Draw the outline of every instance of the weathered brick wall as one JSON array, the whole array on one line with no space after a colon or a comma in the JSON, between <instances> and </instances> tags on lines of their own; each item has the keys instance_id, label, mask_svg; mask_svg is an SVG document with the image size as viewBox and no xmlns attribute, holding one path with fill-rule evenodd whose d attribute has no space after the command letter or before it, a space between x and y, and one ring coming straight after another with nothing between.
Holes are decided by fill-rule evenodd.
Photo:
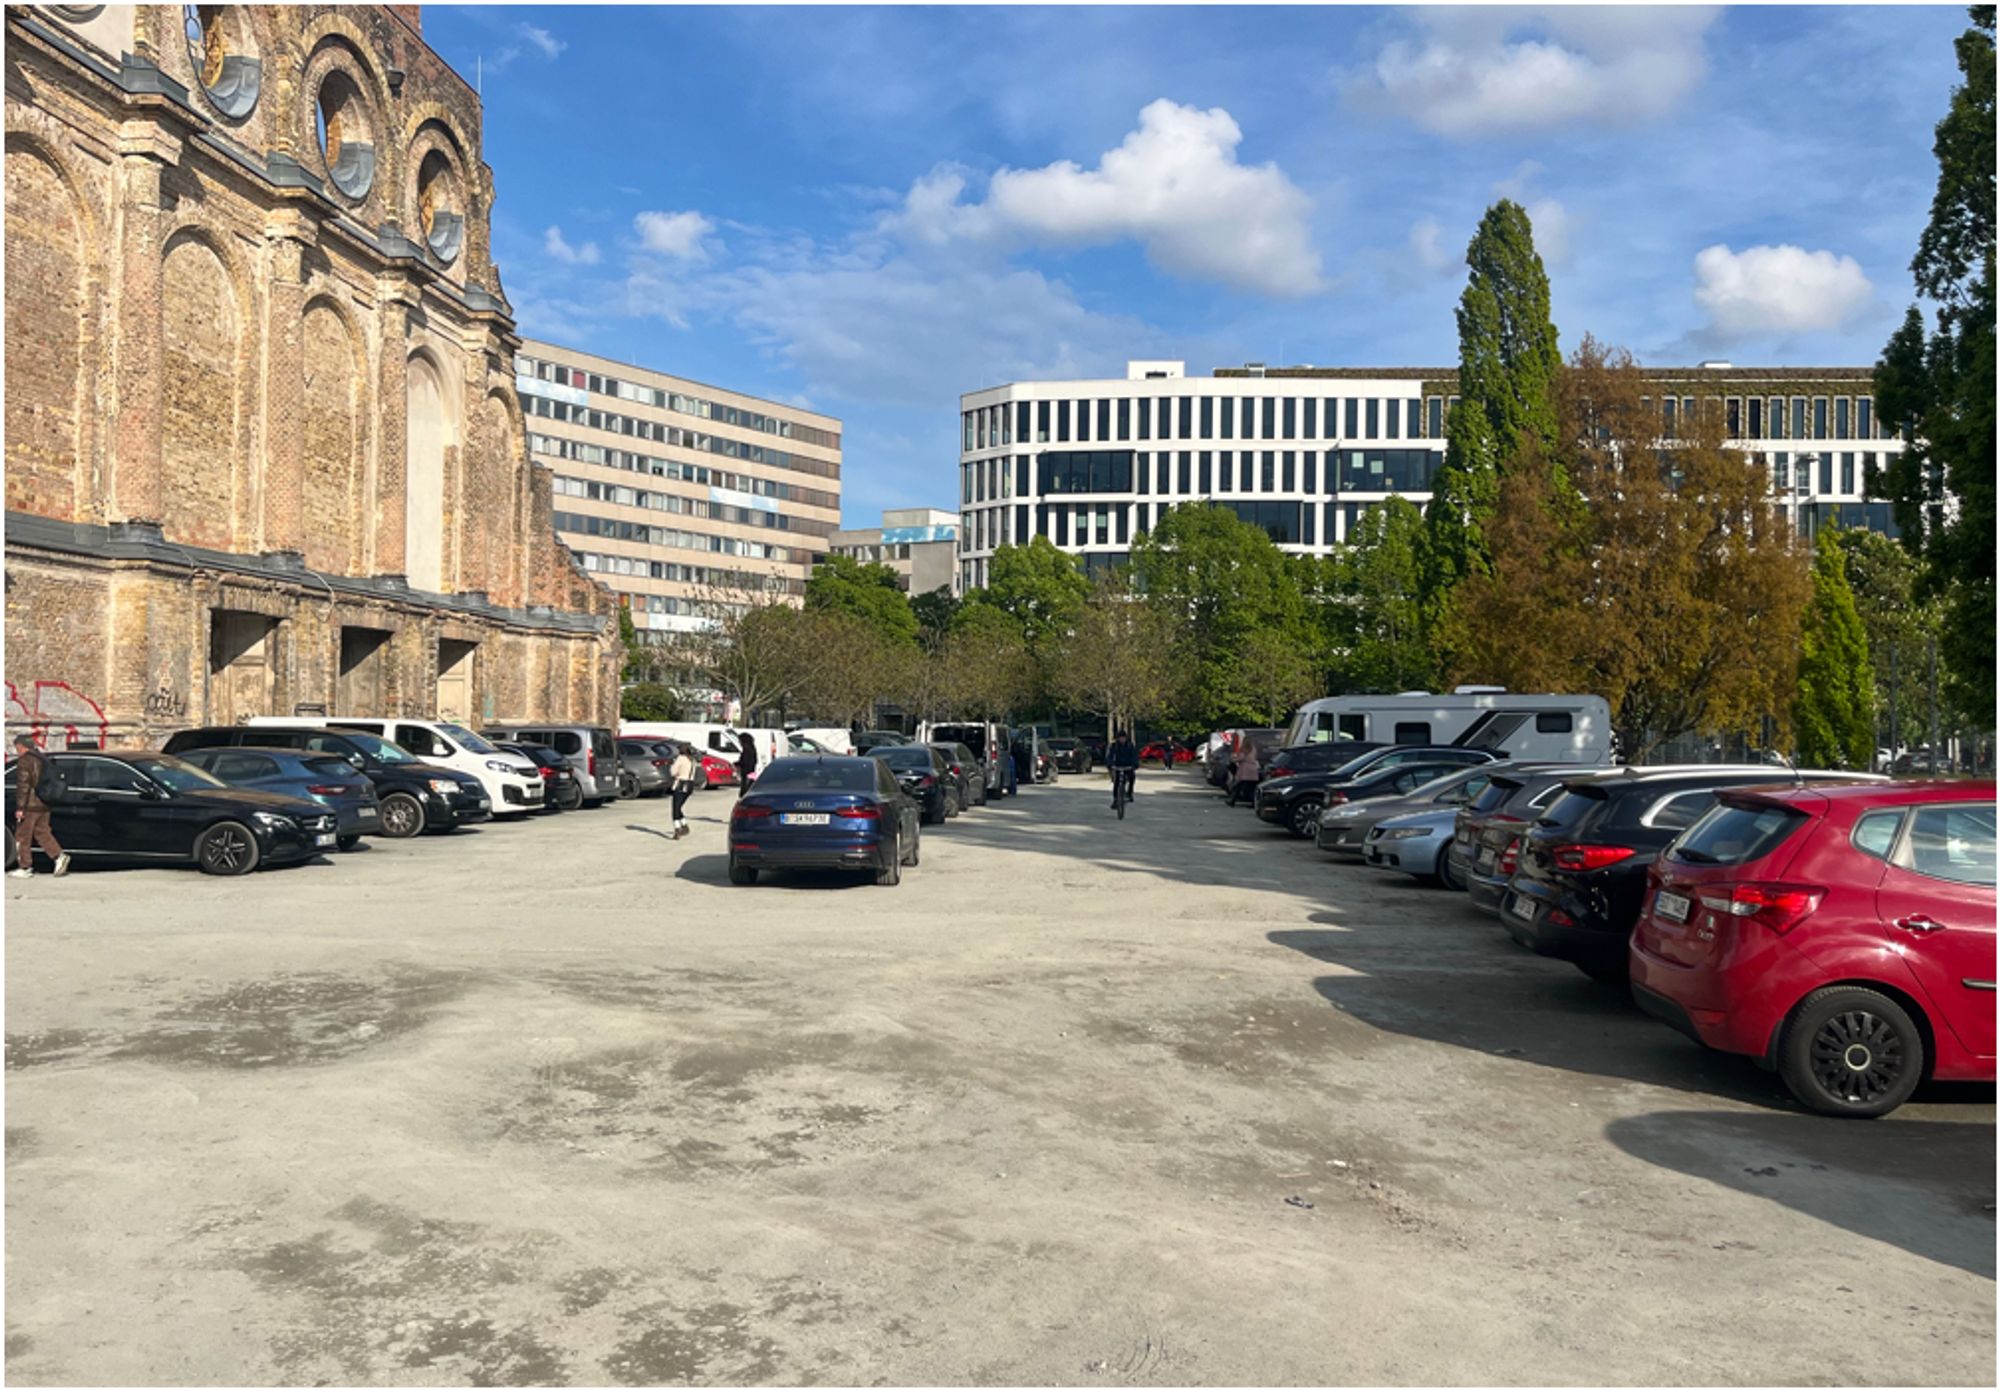
<instances>
[{"instance_id":1,"label":"weathered brick wall","mask_svg":"<svg viewBox=\"0 0 2000 1391\"><path fill-rule=\"evenodd\" d=\"M170 542L234 552L301 551L312 569L341 576L407 572L407 358L421 343L439 362L450 442L431 515L441 514L442 590L484 592L494 604L612 614L610 593L584 576L554 534L548 478L528 463L512 386L513 325L505 313L470 309L442 287L500 292L487 248L493 178L479 157L481 111L470 87L383 6L226 7L223 40L264 60L264 87L250 116L226 121L211 109L174 6L105 11L69 31L112 61L132 51L188 86L195 111L108 90L16 23L18 15L61 28L53 9L9 9L6 414L9 509L65 520L159 522ZM210 611L244 598L232 582L84 578L91 567L51 561L22 632L54 628L46 645L8 632L7 665L100 691L122 726L147 728L146 705L201 717ZM315 584L273 580L256 602L279 623L271 701L331 701L338 679L341 626L379 626L396 634L383 661L385 698L416 714L435 700L437 616L395 604L363 622L348 597L333 606ZM510 716L616 715L615 627L592 639L476 628L475 705L510 706ZM375 145L375 178L361 198L284 193L193 139L198 132L235 144L254 167L278 151L327 178L314 121L319 84L333 73L351 81L359 102L347 119ZM427 205L464 214L463 247L449 265L424 269L390 262L335 217L421 239ZM447 177L420 190L419 170L427 154L445 161ZM66 573L83 589L75 606L54 598ZM41 604L84 617L41 624Z\"/></svg>"}]
</instances>

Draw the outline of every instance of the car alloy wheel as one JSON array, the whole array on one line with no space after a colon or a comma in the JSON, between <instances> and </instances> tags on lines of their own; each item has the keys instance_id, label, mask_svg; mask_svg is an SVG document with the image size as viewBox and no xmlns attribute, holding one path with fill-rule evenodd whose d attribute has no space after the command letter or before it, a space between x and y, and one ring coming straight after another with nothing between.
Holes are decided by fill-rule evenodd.
<instances>
[{"instance_id":1,"label":"car alloy wheel","mask_svg":"<svg viewBox=\"0 0 2000 1391\"><path fill-rule=\"evenodd\" d=\"M206 873L227 876L241 875L255 868L260 857L259 847L248 829L238 822L224 821L213 826L203 833L195 848L199 867Z\"/></svg>"},{"instance_id":2,"label":"car alloy wheel","mask_svg":"<svg viewBox=\"0 0 2000 1391\"><path fill-rule=\"evenodd\" d=\"M1295 836L1302 838L1315 837L1319 818L1323 803L1318 798L1305 798L1291 810L1290 829Z\"/></svg>"},{"instance_id":3,"label":"car alloy wheel","mask_svg":"<svg viewBox=\"0 0 2000 1391\"><path fill-rule=\"evenodd\" d=\"M1885 1115L1909 1097L1922 1077L1925 1066L1925 1043L1913 1019L1898 1003L1882 993L1861 987L1835 986L1809 994L1787 1023L1780 1046L1779 1071L1787 1086L1804 1105L1823 1114L1864 1118Z\"/></svg>"},{"instance_id":4,"label":"car alloy wheel","mask_svg":"<svg viewBox=\"0 0 2000 1391\"><path fill-rule=\"evenodd\" d=\"M392 793L381 800L380 814L384 832L388 837L398 839L414 837L422 830L424 823L424 812L417 800L406 793Z\"/></svg>"},{"instance_id":5,"label":"car alloy wheel","mask_svg":"<svg viewBox=\"0 0 2000 1391\"><path fill-rule=\"evenodd\" d=\"M635 799L639 794L639 789L636 777L630 774L623 774L620 780L620 797L628 799Z\"/></svg>"}]
</instances>

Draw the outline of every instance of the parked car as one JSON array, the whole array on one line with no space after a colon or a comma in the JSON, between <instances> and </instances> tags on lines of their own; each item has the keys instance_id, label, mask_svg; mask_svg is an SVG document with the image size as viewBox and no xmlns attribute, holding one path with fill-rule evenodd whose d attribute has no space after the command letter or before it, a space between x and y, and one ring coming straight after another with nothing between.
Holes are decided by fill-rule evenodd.
<instances>
[{"instance_id":1,"label":"parked car","mask_svg":"<svg viewBox=\"0 0 2000 1391\"><path fill-rule=\"evenodd\" d=\"M1352 762L1363 754L1370 753L1384 746L1370 742L1345 740L1280 747L1270 754L1262 771L1265 778L1279 778L1303 773L1332 771Z\"/></svg>"},{"instance_id":2,"label":"parked car","mask_svg":"<svg viewBox=\"0 0 2000 1391\"><path fill-rule=\"evenodd\" d=\"M1161 763L1164 756L1175 765L1194 763L1196 756L1194 751L1178 741L1170 740L1157 740L1145 744L1140 751L1140 763Z\"/></svg>"},{"instance_id":3,"label":"parked car","mask_svg":"<svg viewBox=\"0 0 2000 1391\"><path fill-rule=\"evenodd\" d=\"M1092 770L1094 762L1089 750L1081 740L1073 736L1056 736L1044 740L1043 744L1059 771L1086 774Z\"/></svg>"},{"instance_id":4,"label":"parked car","mask_svg":"<svg viewBox=\"0 0 2000 1391\"><path fill-rule=\"evenodd\" d=\"M1460 809L1455 822L1454 836L1439 873L1447 886L1465 890L1472 905L1496 918L1517 860L1519 836L1549 802L1561 795L1563 782L1569 777L1599 770L1579 765L1546 765L1529 768L1514 765L1494 772L1485 790Z\"/></svg>"},{"instance_id":5,"label":"parked car","mask_svg":"<svg viewBox=\"0 0 2000 1391\"><path fill-rule=\"evenodd\" d=\"M1407 795L1433 779L1458 770L1463 765L1453 762L1412 762L1372 768L1355 777L1342 777L1338 770L1325 773L1301 774L1259 784L1254 805L1258 819L1283 826L1292 835L1303 838L1315 835L1323 807Z\"/></svg>"},{"instance_id":6,"label":"parked car","mask_svg":"<svg viewBox=\"0 0 2000 1391\"><path fill-rule=\"evenodd\" d=\"M180 759L228 786L266 791L317 803L335 813L337 844L343 852L355 849L363 836L382 833L380 810L372 783L356 768L338 755L281 748L251 747L190 749Z\"/></svg>"},{"instance_id":7,"label":"parked car","mask_svg":"<svg viewBox=\"0 0 2000 1391\"><path fill-rule=\"evenodd\" d=\"M1812 1111L1868 1118L1893 1111L1924 1078L1989 1082L1995 1077L1995 783L1987 782L1797 786L1721 791L1713 808L1671 842L1649 871L1645 907L1628 946L1633 996L1643 1008L1708 1047L1748 1055L1775 1069L1794 1096Z\"/></svg>"},{"instance_id":8,"label":"parked car","mask_svg":"<svg viewBox=\"0 0 2000 1391\"><path fill-rule=\"evenodd\" d=\"M851 739L856 754L867 753L878 747L908 744L912 742L909 737L898 732L886 730L865 730Z\"/></svg>"},{"instance_id":9,"label":"parked car","mask_svg":"<svg viewBox=\"0 0 2000 1391\"><path fill-rule=\"evenodd\" d=\"M698 767L700 772L700 787L704 790L711 788L732 787L738 783L739 775L733 762L712 753L696 750Z\"/></svg>"},{"instance_id":10,"label":"parked car","mask_svg":"<svg viewBox=\"0 0 2000 1391\"><path fill-rule=\"evenodd\" d=\"M552 749L566 759L572 769L580 804L594 806L619 797L619 760L615 746L617 736L607 727L588 725L529 725L511 724L482 731L489 740L541 745Z\"/></svg>"},{"instance_id":11,"label":"parked car","mask_svg":"<svg viewBox=\"0 0 2000 1391\"><path fill-rule=\"evenodd\" d=\"M1573 777L1524 835L1500 917L1510 937L1540 955L1571 962L1593 978L1623 988L1628 978L1628 942L1645 896L1647 873L1661 849L1715 805L1722 789L1761 784L1848 781L1872 776L1839 771L1801 771L1744 764L1738 767L1631 768Z\"/></svg>"},{"instance_id":12,"label":"parked car","mask_svg":"<svg viewBox=\"0 0 2000 1391\"><path fill-rule=\"evenodd\" d=\"M545 782L544 809L548 811L563 811L579 809L586 804L581 784L575 771L566 757L550 746L523 742L497 741L495 747L527 759L537 767Z\"/></svg>"},{"instance_id":13,"label":"parked car","mask_svg":"<svg viewBox=\"0 0 2000 1391\"><path fill-rule=\"evenodd\" d=\"M921 820L927 824L941 824L958 813L956 782L942 753L933 746L925 744L878 745L863 756L880 761L888 769L903 792L919 809Z\"/></svg>"},{"instance_id":14,"label":"parked car","mask_svg":"<svg viewBox=\"0 0 2000 1391\"><path fill-rule=\"evenodd\" d=\"M945 755L947 765L957 782L958 799L960 810L987 803L987 770L985 764L974 751L961 743L931 741L931 745Z\"/></svg>"},{"instance_id":15,"label":"parked car","mask_svg":"<svg viewBox=\"0 0 2000 1391\"><path fill-rule=\"evenodd\" d=\"M1445 884L1442 872L1445 848L1450 844L1457 808L1441 806L1430 810L1402 814L1379 821L1369 826L1362 856L1364 862L1373 868L1407 873L1428 884Z\"/></svg>"},{"instance_id":16,"label":"parked car","mask_svg":"<svg viewBox=\"0 0 2000 1391\"><path fill-rule=\"evenodd\" d=\"M671 790L670 768L673 756L655 747L660 741L621 737L616 744L622 775L622 794L629 797L657 797Z\"/></svg>"},{"instance_id":17,"label":"parked car","mask_svg":"<svg viewBox=\"0 0 2000 1391\"><path fill-rule=\"evenodd\" d=\"M1455 764L1462 766L1508 761L1491 750L1468 746L1403 744L1380 746L1360 753L1336 770L1350 779L1381 768L1415 762Z\"/></svg>"},{"instance_id":18,"label":"parked car","mask_svg":"<svg viewBox=\"0 0 2000 1391\"><path fill-rule=\"evenodd\" d=\"M878 886L898 884L903 865L916 866L920 853L919 813L915 802L902 790L884 751L881 757L782 756L764 769L756 784L732 809L729 836L728 872L732 884L753 885L762 870L802 868L871 868Z\"/></svg>"},{"instance_id":19,"label":"parked car","mask_svg":"<svg viewBox=\"0 0 2000 1391\"><path fill-rule=\"evenodd\" d=\"M992 722L948 722L919 724L917 741L947 746L958 745L965 747L984 774L984 787L994 790L994 795L1004 795L1006 781L1004 765L1013 741L1013 733L1007 726ZM972 800L985 801L984 795L969 787L968 792L975 794L971 800L962 800L961 805L972 805Z\"/></svg>"},{"instance_id":20,"label":"parked car","mask_svg":"<svg viewBox=\"0 0 2000 1391\"><path fill-rule=\"evenodd\" d=\"M163 752L94 751L47 754L53 795L48 798L51 829L67 854L78 860L191 862L210 875L238 875L266 866L305 861L337 846L337 817L325 806L306 799L249 788L230 787L201 769ZM17 811L11 759L5 793L6 818L11 827ZM14 837L6 836L6 867L15 868Z\"/></svg>"},{"instance_id":21,"label":"parked car","mask_svg":"<svg viewBox=\"0 0 2000 1391\"><path fill-rule=\"evenodd\" d=\"M822 752L842 756L850 756L856 752L850 731L847 727L825 726L800 726L790 729L789 738L792 742L802 738L811 744L810 752ZM798 751L795 744L793 750Z\"/></svg>"},{"instance_id":22,"label":"parked car","mask_svg":"<svg viewBox=\"0 0 2000 1391\"><path fill-rule=\"evenodd\" d=\"M796 754L829 754L837 756L847 756L850 750L837 748L821 742L813 736L797 731L792 731L787 736L789 752Z\"/></svg>"},{"instance_id":23,"label":"parked car","mask_svg":"<svg viewBox=\"0 0 2000 1391\"><path fill-rule=\"evenodd\" d=\"M533 765L512 755L501 755L488 741L461 725L450 722L406 718L292 717L256 717L246 721L249 726L293 726L306 725L363 731L393 741L418 757L473 776L485 787L493 815L521 815L539 809L544 792L542 779Z\"/></svg>"},{"instance_id":24,"label":"parked car","mask_svg":"<svg viewBox=\"0 0 2000 1391\"><path fill-rule=\"evenodd\" d=\"M1491 781L1493 765L1477 765L1444 772L1404 794L1327 804L1317 819L1316 845L1326 853L1361 857L1372 829L1382 821L1412 813L1444 809L1454 814L1457 808L1474 798ZM1272 786L1267 774L1266 787Z\"/></svg>"},{"instance_id":25,"label":"parked car","mask_svg":"<svg viewBox=\"0 0 2000 1391\"><path fill-rule=\"evenodd\" d=\"M372 782L379 807L382 835L397 839L413 837L425 831L445 832L491 818L491 802L483 784L471 775L421 760L395 743L364 731L302 726L260 725L256 726L214 726L178 731L167 739L164 752L179 756L198 748L258 746L320 752L344 758Z\"/></svg>"}]
</instances>

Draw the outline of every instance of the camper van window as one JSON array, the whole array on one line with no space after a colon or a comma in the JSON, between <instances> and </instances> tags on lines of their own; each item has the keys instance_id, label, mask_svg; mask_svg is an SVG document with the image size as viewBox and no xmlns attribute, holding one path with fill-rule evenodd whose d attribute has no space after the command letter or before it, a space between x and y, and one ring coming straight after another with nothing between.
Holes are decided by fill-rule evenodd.
<instances>
[{"instance_id":1,"label":"camper van window","mask_svg":"<svg viewBox=\"0 0 2000 1391\"><path fill-rule=\"evenodd\" d=\"M1570 733L1573 729L1572 715L1568 712L1538 712L1536 716L1536 732L1545 734Z\"/></svg>"},{"instance_id":2,"label":"camper van window","mask_svg":"<svg viewBox=\"0 0 2000 1391\"><path fill-rule=\"evenodd\" d=\"M1423 721L1413 722L1400 721L1395 724L1393 742L1399 744L1426 745L1431 742L1431 728L1428 722Z\"/></svg>"},{"instance_id":3,"label":"camper van window","mask_svg":"<svg viewBox=\"0 0 2000 1391\"><path fill-rule=\"evenodd\" d=\"M1338 716L1337 738L1344 741L1361 741L1367 739L1367 716L1362 713L1344 713Z\"/></svg>"}]
</instances>

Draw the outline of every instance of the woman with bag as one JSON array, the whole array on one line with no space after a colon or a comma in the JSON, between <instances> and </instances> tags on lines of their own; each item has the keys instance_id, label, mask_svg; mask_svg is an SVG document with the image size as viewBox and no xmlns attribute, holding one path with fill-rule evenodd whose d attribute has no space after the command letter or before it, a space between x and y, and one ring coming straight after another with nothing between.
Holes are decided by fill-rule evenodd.
<instances>
[{"instance_id":1,"label":"woman with bag","mask_svg":"<svg viewBox=\"0 0 2000 1391\"><path fill-rule=\"evenodd\" d=\"M685 804L695 788L696 768L689 744L681 743L676 745L676 754L670 766L671 792L671 809L673 824L673 839L679 839L688 834L690 829L684 817Z\"/></svg>"}]
</instances>

